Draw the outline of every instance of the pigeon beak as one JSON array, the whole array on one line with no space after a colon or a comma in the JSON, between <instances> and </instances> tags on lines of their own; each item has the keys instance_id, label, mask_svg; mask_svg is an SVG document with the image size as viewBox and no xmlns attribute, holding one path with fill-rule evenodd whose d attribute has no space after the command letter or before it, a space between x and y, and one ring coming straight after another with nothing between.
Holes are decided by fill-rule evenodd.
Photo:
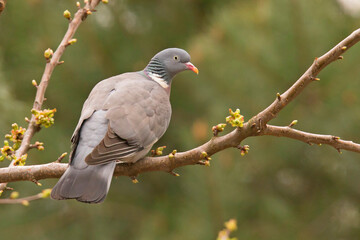
<instances>
[{"instance_id":1,"label":"pigeon beak","mask_svg":"<svg viewBox=\"0 0 360 240\"><path fill-rule=\"evenodd\" d=\"M189 70L191 70L197 74L199 73L199 70L190 62L189 62L185 63L185 64Z\"/></svg>"}]
</instances>

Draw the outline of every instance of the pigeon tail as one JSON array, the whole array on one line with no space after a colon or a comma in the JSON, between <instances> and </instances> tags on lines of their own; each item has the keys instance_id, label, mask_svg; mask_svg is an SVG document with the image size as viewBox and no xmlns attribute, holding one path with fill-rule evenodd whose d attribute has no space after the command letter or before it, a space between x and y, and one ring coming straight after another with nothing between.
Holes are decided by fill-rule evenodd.
<instances>
[{"instance_id":1,"label":"pigeon tail","mask_svg":"<svg viewBox=\"0 0 360 240\"><path fill-rule=\"evenodd\" d=\"M69 167L52 190L51 194L51 198L56 200L75 199L78 201L88 203L99 203L103 202L108 192L113 174L116 165L116 161L107 164L88 166L86 168L78 169L71 165Z\"/></svg>"}]
</instances>

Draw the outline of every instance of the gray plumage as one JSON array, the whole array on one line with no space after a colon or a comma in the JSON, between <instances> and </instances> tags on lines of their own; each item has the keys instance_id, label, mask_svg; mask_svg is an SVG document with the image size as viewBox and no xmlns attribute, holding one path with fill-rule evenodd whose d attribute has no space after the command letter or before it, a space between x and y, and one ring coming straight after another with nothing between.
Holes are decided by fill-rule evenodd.
<instances>
[{"instance_id":1,"label":"gray plumage","mask_svg":"<svg viewBox=\"0 0 360 240\"><path fill-rule=\"evenodd\" d=\"M155 143L165 132L168 127L171 116L171 107L169 99L172 78L178 73L185 70L191 70L198 73L197 68L190 63L190 55L182 49L173 48L166 49L155 55L143 71L123 74L101 81L94 87L84 104L79 121L71 138L72 144L69 167L52 190L51 197L58 200L67 199L75 199L82 202L93 203L103 202L109 189L113 173L117 162L124 163L132 163L144 157Z\"/></svg>"}]
</instances>

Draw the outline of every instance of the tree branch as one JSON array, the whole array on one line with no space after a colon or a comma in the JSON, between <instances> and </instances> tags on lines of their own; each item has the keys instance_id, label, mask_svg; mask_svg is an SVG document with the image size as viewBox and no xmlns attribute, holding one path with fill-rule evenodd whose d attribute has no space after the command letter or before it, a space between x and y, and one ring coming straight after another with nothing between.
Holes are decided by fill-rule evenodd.
<instances>
[{"instance_id":1,"label":"tree branch","mask_svg":"<svg viewBox=\"0 0 360 240\"><path fill-rule=\"evenodd\" d=\"M309 83L319 80L316 77L322 69L332 62L336 61L345 51L355 44L360 41L360 29L358 29L321 57L315 59L314 63L310 67L288 90L282 94L278 94L274 102L261 112L252 118L241 128L237 128L224 136L214 137L204 144L194 149L173 155L157 157L147 157L133 164L118 164L114 173L115 176L126 176L135 177L140 173L152 171L163 171L172 173L173 169L184 166L197 164L200 160L204 160L204 152L209 156L230 147L240 147L239 143L248 137L266 135L279 136L291 138L310 143L318 143L327 144L338 149L344 149L356 152L360 152L360 145L349 141L345 141L333 136L308 133L286 127L282 127L267 125L270 120L276 117L279 112L300 94ZM49 178L59 178L67 168L67 164L54 162L54 163L30 166L21 166L14 168L9 167L0 169L0 182L24 181L29 180L31 181ZM22 149L29 149L25 145ZM44 99L40 98L41 102Z\"/></svg>"},{"instance_id":2,"label":"tree branch","mask_svg":"<svg viewBox=\"0 0 360 240\"><path fill-rule=\"evenodd\" d=\"M310 145L315 144L325 144L333 147L340 152L341 149L355 152L360 153L360 144L351 141L343 140L336 136L331 135L327 135L315 134L302 131L294 129L288 126L284 127L269 125L267 125L260 135L267 135L279 137L285 137L290 138L304 142L310 144Z\"/></svg>"},{"instance_id":3,"label":"tree branch","mask_svg":"<svg viewBox=\"0 0 360 240\"><path fill-rule=\"evenodd\" d=\"M51 76L53 71L60 61L60 59L64 52L69 42L73 37L75 33L79 26L86 17L89 11L93 11L95 7L99 4L100 0L93 0L87 2L84 8L79 8L74 17L70 22L67 30L61 42L51 58L47 62L42 76L41 81L37 88L35 99L33 105L33 109L37 110L41 110L42 105L44 100L45 93ZM36 122L35 116L33 114L30 121L26 131L19 149L15 152L15 156L18 158L27 153L30 147L30 142L35 133L40 129ZM0 186L0 191L5 189L6 185L6 182L3 182ZM12 161L8 167L14 167L14 161Z\"/></svg>"},{"instance_id":4,"label":"tree branch","mask_svg":"<svg viewBox=\"0 0 360 240\"><path fill-rule=\"evenodd\" d=\"M265 124L277 116L278 113L302 92L310 82L321 80L315 77L320 73L320 71L324 68L331 63L339 59L341 55L354 45L360 40L360 29L357 29L342 41L321 57L315 59L313 63L303 75L285 92L276 98L274 102L264 110L256 116L256 120L260 121L261 120L263 124Z\"/></svg>"},{"instance_id":5,"label":"tree branch","mask_svg":"<svg viewBox=\"0 0 360 240\"><path fill-rule=\"evenodd\" d=\"M16 198L0 199L0 204L21 204L25 206L28 206L30 201L32 201L40 199L49 197L51 192L51 189L44 189L42 192L35 195L30 196L22 198Z\"/></svg>"}]
</instances>

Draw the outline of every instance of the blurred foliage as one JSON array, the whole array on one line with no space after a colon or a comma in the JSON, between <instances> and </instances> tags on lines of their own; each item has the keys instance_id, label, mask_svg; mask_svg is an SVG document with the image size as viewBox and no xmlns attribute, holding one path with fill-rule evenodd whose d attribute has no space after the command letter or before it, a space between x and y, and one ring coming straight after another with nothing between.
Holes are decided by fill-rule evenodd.
<instances>
[{"instance_id":1,"label":"blurred foliage","mask_svg":"<svg viewBox=\"0 0 360 240\"><path fill-rule=\"evenodd\" d=\"M335 0L302 1L298 0L192 0L180 1L110 0L108 5L101 5L96 13L90 16L76 33L77 43L67 49L62 59L66 63L57 67L50 81L45 108L57 108L54 126L37 134L34 140L44 142L45 151L31 151L26 164L46 163L56 160L61 153L69 150L69 139L80 115L81 106L93 86L100 80L120 73L142 69L156 52L167 47L179 47L187 49L192 56L192 61L200 70L199 77L189 72L180 74L173 83L172 96L173 117L168 131L156 146L166 145L165 155L175 149L182 151L192 148L206 141L212 135L211 126L225 121L229 108L240 108L246 120L263 109L275 99L277 92L283 92L303 73L316 57L321 55L359 26L359 19L346 14ZM259 137L245 140L252 150L244 157L240 157L240 151L232 149L221 152L214 156L210 168L195 166L178 169L181 177L176 178L164 173L151 173L140 175L138 184L132 184L131 180L123 177L114 179L106 202L100 205L87 205L71 201L59 201L44 200L33 202L28 206L0 206L2 237L6 239L182 239L215 239L224 222L231 218L237 219L239 229L232 235L239 239L358 239L360 235L360 166L358 154L346 152L340 155L328 146L311 146L296 141L271 137ZM65 9L75 12L75 1L11 0L0 17L0 136L9 132L13 121L26 128L24 117L29 117L35 90L31 83L32 79L40 80L44 66L43 51L49 47L55 49L68 25L62 14ZM313 132L336 135L359 142L360 121L359 100L360 83L359 68L360 44L345 53L344 58L326 68L320 75L321 81L312 84L271 123L287 125L294 119L300 120L295 128ZM32 183L22 182L10 184L23 196L38 193L40 188ZM57 180L42 180L43 188L52 187ZM11 192L5 192L3 196L8 197Z\"/></svg>"}]
</instances>

